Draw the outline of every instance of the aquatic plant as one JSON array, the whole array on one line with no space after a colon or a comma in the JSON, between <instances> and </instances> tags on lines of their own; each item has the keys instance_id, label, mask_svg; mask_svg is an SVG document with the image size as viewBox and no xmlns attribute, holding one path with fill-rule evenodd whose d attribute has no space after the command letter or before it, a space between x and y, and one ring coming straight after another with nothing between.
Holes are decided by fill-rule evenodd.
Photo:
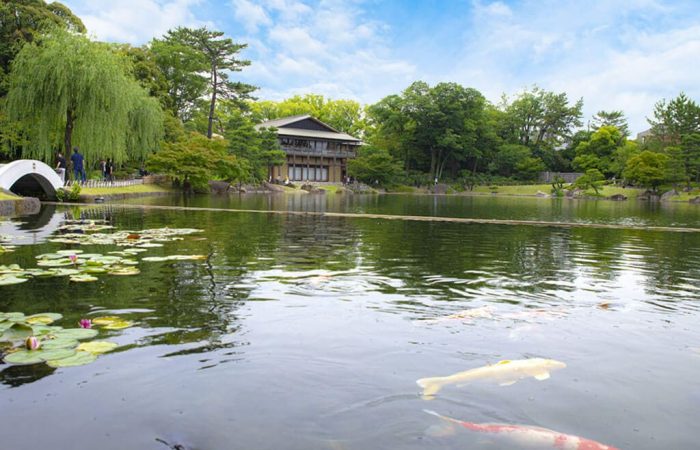
<instances>
[{"instance_id":1,"label":"aquatic plant","mask_svg":"<svg viewBox=\"0 0 700 450\"><path fill-rule=\"evenodd\" d=\"M93 338L98 335L98 331L91 328L91 321L83 318L79 323L82 328L63 328L52 324L63 317L57 313L43 313L26 316L20 312L0 313L0 340L6 353L3 359L4 363L20 365L46 363L52 367L68 367L86 364L94 361L98 355L105 353L117 348L118 344L105 341L93 341L80 343L79 341ZM116 317L104 323L117 326L109 329L124 329L134 323Z\"/></svg>"}]
</instances>

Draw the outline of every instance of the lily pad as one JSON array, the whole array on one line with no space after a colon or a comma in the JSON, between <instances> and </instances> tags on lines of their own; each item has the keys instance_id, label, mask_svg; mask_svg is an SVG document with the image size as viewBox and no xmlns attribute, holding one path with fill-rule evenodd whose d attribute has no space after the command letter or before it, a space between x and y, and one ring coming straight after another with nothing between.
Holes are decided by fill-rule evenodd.
<instances>
[{"instance_id":1,"label":"lily pad","mask_svg":"<svg viewBox=\"0 0 700 450\"><path fill-rule=\"evenodd\" d=\"M52 323L57 320L60 320L63 316L57 313L40 313L25 317L25 322L32 325L36 324L40 324L47 325Z\"/></svg>"},{"instance_id":2,"label":"lily pad","mask_svg":"<svg viewBox=\"0 0 700 450\"><path fill-rule=\"evenodd\" d=\"M77 269L61 268L59 268L54 270L54 276L60 277L77 275L81 273L81 271Z\"/></svg>"},{"instance_id":3,"label":"lily pad","mask_svg":"<svg viewBox=\"0 0 700 450\"><path fill-rule=\"evenodd\" d=\"M53 335L58 338L67 338L71 339L78 340L88 339L94 337L98 334L98 331L93 329L79 328L69 328L56 331Z\"/></svg>"},{"instance_id":4,"label":"lily pad","mask_svg":"<svg viewBox=\"0 0 700 450\"><path fill-rule=\"evenodd\" d=\"M132 266L128 266L126 267L115 267L110 270L109 270L108 274L112 275L123 276L138 275L140 272L140 270Z\"/></svg>"},{"instance_id":5,"label":"lily pad","mask_svg":"<svg viewBox=\"0 0 700 450\"><path fill-rule=\"evenodd\" d=\"M78 351L73 355L69 357L55 360L50 360L46 363L51 367L55 368L66 367L70 367L84 365L88 364L96 360L96 355L85 351Z\"/></svg>"},{"instance_id":6,"label":"lily pad","mask_svg":"<svg viewBox=\"0 0 700 450\"><path fill-rule=\"evenodd\" d=\"M11 327L7 328L0 337L0 341L18 341L26 339L28 337L32 336L33 330L31 326L21 323L14 323Z\"/></svg>"},{"instance_id":7,"label":"lily pad","mask_svg":"<svg viewBox=\"0 0 700 450\"><path fill-rule=\"evenodd\" d=\"M42 349L46 350L68 348L72 349L75 348L80 344L77 340L63 337L59 337L59 338L43 340L41 346Z\"/></svg>"},{"instance_id":8,"label":"lily pad","mask_svg":"<svg viewBox=\"0 0 700 450\"><path fill-rule=\"evenodd\" d=\"M87 282L93 282L98 280L98 278L90 275L84 274L80 275L74 275L69 278L69 281L74 282L82 283Z\"/></svg>"},{"instance_id":9,"label":"lily pad","mask_svg":"<svg viewBox=\"0 0 700 450\"><path fill-rule=\"evenodd\" d=\"M9 354L4 358L5 362L13 364L32 364L52 360L58 360L75 355L76 351L71 348L59 348L57 349L22 350L19 350Z\"/></svg>"},{"instance_id":10,"label":"lily pad","mask_svg":"<svg viewBox=\"0 0 700 450\"><path fill-rule=\"evenodd\" d=\"M21 278L11 275L3 275L1 276L0 277L0 286L4 286L24 283L25 282L29 280L26 278Z\"/></svg>"},{"instance_id":11,"label":"lily pad","mask_svg":"<svg viewBox=\"0 0 700 450\"><path fill-rule=\"evenodd\" d=\"M82 254L83 252L83 250L75 249L77 250L60 250L54 253L61 255L73 255Z\"/></svg>"},{"instance_id":12,"label":"lily pad","mask_svg":"<svg viewBox=\"0 0 700 450\"><path fill-rule=\"evenodd\" d=\"M106 353L118 347L118 344L112 342L104 341L93 341L91 342L81 343L77 348L78 351L85 351L91 353L95 355Z\"/></svg>"},{"instance_id":13,"label":"lily pad","mask_svg":"<svg viewBox=\"0 0 700 450\"><path fill-rule=\"evenodd\" d=\"M21 350L7 354L4 358L4 363L22 365L27 364L35 364L40 363L44 361L39 355L39 351Z\"/></svg>"},{"instance_id":14,"label":"lily pad","mask_svg":"<svg viewBox=\"0 0 700 450\"><path fill-rule=\"evenodd\" d=\"M119 330L127 328L133 326L133 322L129 321L116 321L102 327L105 329L112 330Z\"/></svg>"},{"instance_id":15,"label":"lily pad","mask_svg":"<svg viewBox=\"0 0 700 450\"><path fill-rule=\"evenodd\" d=\"M91 320L92 324L97 325L108 325L115 322L120 322L125 320L120 317L116 316L101 316L103 317L98 317Z\"/></svg>"}]
</instances>

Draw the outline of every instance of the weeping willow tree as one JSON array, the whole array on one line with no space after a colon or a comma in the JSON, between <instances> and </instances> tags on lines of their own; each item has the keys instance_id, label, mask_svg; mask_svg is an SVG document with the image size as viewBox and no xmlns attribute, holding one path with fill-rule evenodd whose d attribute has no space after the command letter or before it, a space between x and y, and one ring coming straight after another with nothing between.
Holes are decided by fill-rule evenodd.
<instances>
[{"instance_id":1,"label":"weeping willow tree","mask_svg":"<svg viewBox=\"0 0 700 450\"><path fill-rule=\"evenodd\" d=\"M157 100L153 99L133 80L128 77L126 62L104 44L92 42L88 38L65 31L55 31L34 43L25 45L15 59L10 75L10 88L7 100L7 111L10 118L23 123L28 143L22 148L22 157L51 161L55 151L63 146L68 156L73 146L79 146L85 158L89 161L110 157L117 163L132 159L142 159L149 153L157 149L163 134L163 114Z\"/></svg>"}]
</instances>

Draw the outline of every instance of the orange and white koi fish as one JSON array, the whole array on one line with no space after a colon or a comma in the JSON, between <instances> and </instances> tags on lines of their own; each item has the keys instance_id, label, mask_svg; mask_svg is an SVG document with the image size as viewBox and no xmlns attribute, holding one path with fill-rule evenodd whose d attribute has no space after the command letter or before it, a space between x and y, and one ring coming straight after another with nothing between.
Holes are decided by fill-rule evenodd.
<instances>
[{"instance_id":1,"label":"orange and white koi fish","mask_svg":"<svg viewBox=\"0 0 700 450\"><path fill-rule=\"evenodd\" d=\"M423 410L427 413L438 417L443 420L475 432L484 433L499 437L513 445L529 448L543 449L548 448L563 450L620 450L615 447L606 445L595 441L576 436L566 434L544 428L531 426L487 423L481 424L463 421L444 416L429 410Z\"/></svg>"},{"instance_id":2,"label":"orange and white koi fish","mask_svg":"<svg viewBox=\"0 0 700 450\"><path fill-rule=\"evenodd\" d=\"M524 378L533 377L538 380L547 380L550 376L550 371L567 367L565 363L550 359L532 358L523 360L506 360L490 365L473 369L443 377L424 378L417 380L417 384L423 388L423 399L430 399L445 386L454 384L459 385L482 379L491 379L503 386L511 385Z\"/></svg>"}]
</instances>

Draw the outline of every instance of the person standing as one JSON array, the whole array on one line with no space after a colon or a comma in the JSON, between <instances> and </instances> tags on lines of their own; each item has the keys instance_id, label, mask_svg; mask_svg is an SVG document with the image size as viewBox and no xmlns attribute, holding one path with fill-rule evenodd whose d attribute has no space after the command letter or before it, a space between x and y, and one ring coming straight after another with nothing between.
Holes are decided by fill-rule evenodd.
<instances>
[{"instance_id":1,"label":"person standing","mask_svg":"<svg viewBox=\"0 0 700 450\"><path fill-rule=\"evenodd\" d=\"M65 177L67 166L67 162L65 158L59 150L56 160L57 162L55 169L61 178L61 179L65 184Z\"/></svg>"},{"instance_id":2,"label":"person standing","mask_svg":"<svg viewBox=\"0 0 700 450\"><path fill-rule=\"evenodd\" d=\"M107 163L104 158L102 158L99 163L101 174L103 181L107 181Z\"/></svg>"},{"instance_id":3,"label":"person standing","mask_svg":"<svg viewBox=\"0 0 700 450\"><path fill-rule=\"evenodd\" d=\"M105 180L111 183L113 181L113 177L114 165L111 159L112 158L108 158L105 165Z\"/></svg>"},{"instance_id":4,"label":"person standing","mask_svg":"<svg viewBox=\"0 0 700 450\"><path fill-rule=\"evenodd\" d=\"M73 166L74 178L75 181L80 181L84 183L86 180L86 175L84 167L84 157L79 151L79 147L73 147L73 154L71 157L71 161Z\"/></svg>"}]
</instances>

